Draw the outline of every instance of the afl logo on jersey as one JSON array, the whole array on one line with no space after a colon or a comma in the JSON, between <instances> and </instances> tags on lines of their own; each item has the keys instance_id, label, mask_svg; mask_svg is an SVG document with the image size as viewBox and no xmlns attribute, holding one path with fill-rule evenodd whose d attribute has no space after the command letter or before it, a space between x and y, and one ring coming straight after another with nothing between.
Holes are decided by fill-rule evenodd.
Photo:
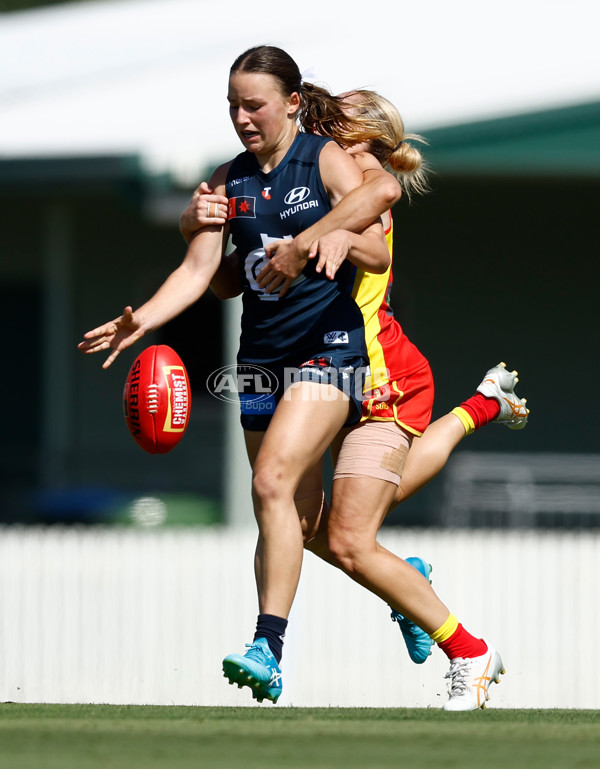
<instances>
[{"instance_id":1,"label":"afl logo on jersey","mask_svg":"<svg viewBox=\"0 0 600 769\"><path fill-rule=\"evenodd\" d=\"M284 199L285 204L289 206L296 205L300 203L306 199L310 194L310 189L306 187L297 187L288 192Z\"/></svg>"}]
</instances>

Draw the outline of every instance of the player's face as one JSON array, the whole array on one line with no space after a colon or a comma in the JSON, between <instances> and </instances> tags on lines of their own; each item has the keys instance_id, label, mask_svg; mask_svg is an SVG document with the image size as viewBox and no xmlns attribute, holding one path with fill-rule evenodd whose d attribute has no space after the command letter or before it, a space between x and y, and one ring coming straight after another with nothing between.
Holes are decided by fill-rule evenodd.
<instances>
[{"instance_id":1,"label":"player's face","mask_svg":"<svg viewBox=\"0 0 600 769\"><path fill-rule=\"evenodd\" d=\"M278 86L278 81L269 74L237 72L230 76L228 95L230 116L236 131L245 148L249 151L263 156L272 153L295 136L296 128L294 117L299 107L299 96L295 92L289 97L284 97Z\"/></svg>"},{"instance_id":2,"label":"player's face","mask_svg":"<svg viewBox=\"0 0 600 769\"><path fill-rule=\"evenodd\" d=\"M338 95L343 101L341 106L345 114L350 117L354 116L357 112L351 97L358 97L354 92L345 92ZM336 137L336 140L344 150L350 154L354 154L354 145L349 145L343 142L341 138ZM314 133L317 135L321 135L319 131L315 129Z\"/></svg>"},{"instance_id":3,"label":"player's face","mask_svg":"<svg viewBox=\"0 0 600 769\"><path fill-rule=\"evenodd\" d=\"M359 112L356 106L362 102L361 96L355 92L352 91L339 94L339 97L343 99L343 112L349 117L355 117ZM361 143L348 146L342 145L345 150L350 154L356 154L362 152L371 152L371 147L370 142L361 142Z\"/></svg>"},{"instance_id":4,"label":"player's face","mask_svg":"<svg viewBox=\"0 0 600 769\"><path fill-rule=\"evenodd\" d=\"M341 105L344 112L348 117L352 117L358 114L355 104L360 103L360 97L356 92L350 91L338 94L337 98L341 99L342 103ZM319 131L314 131L315 135L320 135Z\"/></svg>"},{"instance_id":5,"label":"player's face","mask_svg":"<svg viewBox=\"0 0 600 769\"><path fill-rule=\"evenodd\" d=\"M356 110L355 105L361 102L361 97L357 92L353 91L349 91L338 94L338 98L342 99L344 103L344 111L348 114L356 114Z\"/></svg>"}]
</instances>

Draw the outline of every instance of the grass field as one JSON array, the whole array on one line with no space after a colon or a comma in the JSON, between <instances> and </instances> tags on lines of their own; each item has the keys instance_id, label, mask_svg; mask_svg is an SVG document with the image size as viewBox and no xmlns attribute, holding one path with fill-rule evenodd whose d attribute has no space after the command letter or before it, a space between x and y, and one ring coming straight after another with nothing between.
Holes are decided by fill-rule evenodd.
<instances>
[{"instance_id":1,"label":"grass field","mask_svg":"<svg viewBox=\"0 0 600 769\"><path fill-rule=\"evenodd\" d=\"M204 767L208 769L250 769L257 767L320 769L389 769L396 766L444 769L479 767L487 769L598 769L600 765L600 711L566 710L489 710L459 715L431 709L373 709L265 707L240 708L41 705L8 704L0 705L0 768L5 769L140 769Z\"/></svg>"}]
</instances>

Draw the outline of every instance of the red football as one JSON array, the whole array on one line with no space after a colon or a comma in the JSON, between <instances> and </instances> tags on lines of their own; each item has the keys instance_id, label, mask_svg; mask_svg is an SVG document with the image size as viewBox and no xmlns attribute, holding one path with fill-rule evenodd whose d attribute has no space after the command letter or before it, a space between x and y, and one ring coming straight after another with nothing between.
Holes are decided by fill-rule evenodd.
<instances>
[{"instance_id":1,"label":"red football","mask_svg":"<svg viewBox=\"0 0 600 769\"><path fill-rule=\"evenodd\" d=\"M168 345L154 345L145 349L137 358L132 365L126 380L123 396L124 414L127 425L133 437L141 448L152 454L163 454L169 452L179 443L188 425L191 406L191 393L188 375L180 356Z\"/></svg>"}]
</instances>

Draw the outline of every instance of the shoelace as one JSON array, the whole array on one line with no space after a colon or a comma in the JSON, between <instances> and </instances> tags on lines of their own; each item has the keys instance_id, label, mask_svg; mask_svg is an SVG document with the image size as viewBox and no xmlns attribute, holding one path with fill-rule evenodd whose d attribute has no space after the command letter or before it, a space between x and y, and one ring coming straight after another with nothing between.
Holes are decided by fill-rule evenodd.
<instances>
[{"instance_id":1,"label":"shoelace","mask_svg":"<svg viewBox=\"0 0 600 769\"><path fill-rule=\"evenodd\" d=\"M276 663L275 658L264 650L262 646L256 643L250 644L248 643L244 645L249 649L244 656L264 666L270 670L274 670L277 663Z\"/></svg>"},{"instance_id":2,"label":"shoelace","mask_svg":"<svg viewBox=\"0 0 600 769\"><path fill-rule=\"evenodd\" d=\"M420 630L415 623L407 619L402 615L398 613L393 612L391 615L392 621L396 622L401 625L403 630L412 634L413 635L419 635Z\"/></svg>"},{"instance_id":3,"label":"shoelace","mask_svg":"<svg viewBox=\"0 0 600 769\"><path fill-rule=\"evenodd\" d=\"M249 649L244 656L262 664L266 664L265 654L262 648L259 644L254 643L250 644L248 643L244 645Z\"/></svg>"},{"instance_id":4,"label":"shoelace","mask_svg":"<svg viewBox=\"0 0 600 769\"><path fill-rule=\"evenodd\" d=\"M459 658L452 661L449 671L445 674L444 678L450 678L451 682L449 686L449 691L451 696L464 694L468 689L468 678L470 662Z\"/></svg>"}]
</instances>

